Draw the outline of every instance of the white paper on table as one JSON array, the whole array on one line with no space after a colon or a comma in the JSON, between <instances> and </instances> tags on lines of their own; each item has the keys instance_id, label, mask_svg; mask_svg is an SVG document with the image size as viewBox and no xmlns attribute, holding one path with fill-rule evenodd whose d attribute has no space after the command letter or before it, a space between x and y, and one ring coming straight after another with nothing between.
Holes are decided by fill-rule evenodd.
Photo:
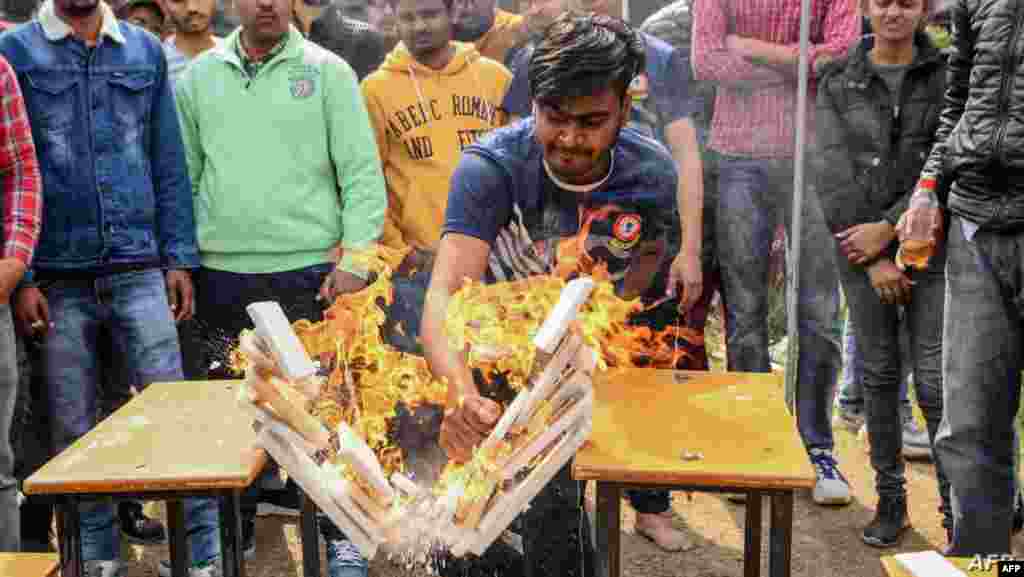
<instances>
[{"instance_id":1,"label":"white paper on table","mask_svg":"<svg viewBox=\"0 0 1024 577\"><path fill-rule=\"evenodd\" d=\"M893 557L912 575L918 577L966 577L965 573L956 567L935 551L922 551L924 552L898 554Z\"/></svg>"}]
</instances>

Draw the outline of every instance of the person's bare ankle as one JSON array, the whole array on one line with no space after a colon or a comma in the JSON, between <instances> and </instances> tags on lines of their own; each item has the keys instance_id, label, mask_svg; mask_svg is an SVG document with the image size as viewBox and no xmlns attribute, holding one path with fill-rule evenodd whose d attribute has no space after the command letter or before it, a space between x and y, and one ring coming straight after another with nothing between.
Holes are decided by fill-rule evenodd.
<instances>
[{"instance_id":1,"label":"person's bare ankle","mask_svg":"<svg viewBox=\"0 0 1024 577\"><path fill-rule=\"evenodd\" d=\"M661 513L638 513L635 527L638 534L648 539L661 549L668 552L677 552L692 548L694 545L685 533L674 527L672 523L672 510Z\"/></svg>"}]
</instances>

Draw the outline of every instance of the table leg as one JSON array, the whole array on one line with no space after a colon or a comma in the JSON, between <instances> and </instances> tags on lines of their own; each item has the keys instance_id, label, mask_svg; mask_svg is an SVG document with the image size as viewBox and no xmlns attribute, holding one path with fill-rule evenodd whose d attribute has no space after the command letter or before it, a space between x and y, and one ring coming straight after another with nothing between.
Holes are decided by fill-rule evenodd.
<instances>
[{"instance_id":1,"label":"table leg","mask_svg":"<svg viewBox=\"0 0 1024 577\"><path fill-rule=\"evenodd\" d=\"M246 577L241 528L240 497L241 492L237 490L229 490L221 494L219 501L221 546L222 562L224 577Z\"/></svg>"},{"instance_id":2,"label":"table leg","mask_svg":"<svg viewBox=\"0 0 1024 577\"><path fill-rule=\"evenodd\" d=\"M320 573L319 544L319 534L317 520L317 508L313 500L300 490L301 498L301 510L300 529L303 552L303 565L304 577L319 577Z\"/></svg>"},{"instance_id":3,"label":"table leg","mask_svg":"<svg viewBox=\"0 0 1024 577\"><path fill-rule=\"evenodd\" d=\"M598 559L597 570L598 577L620 577L620 521L621 489L617 484L597 481L596 485L597 495L596 510L597 524L597 535L596 554Z\"/></svg>"},{"instance_id":4,"label":"table leg","mask_svg":"<svg viewBox=\"0 0 1024 577\"><path fill-rule=\"evenodd\" d=\"M791 572L791 554L794 495L792 490L771 495L771 519L769 553L769 571L770 577L789 577Z\"/></svg>"},{"instance_id":5,"label":"table leg","mask_svg":"<svg viewBox=\"0 0 1024 577\"><path fill-rule=\"evenodd\" d=\"M762 523L762 497L761 492L752 492L747 493L746 506L744 556L744 577L759 577L760 573Z\"/></svg>"},{"instance_id":6,"label":"table leg","mask_svg":"<svg viewBox=\"0 0 1024 577\"><path fill-rule=\"evenodd\" d=\"M188 577L190 565L188 546L186 536L183 500L168 500L166 503L169 540L170 558L172 577Z\"/></svg>"},{"instance_id":7,"label":"table leg","mask_svg":"<svg viewBox=\"0 0 1024 577\"><path fill-rule=\"evenodd\" d=\"M61 560L61 569L60 574L64 577L85 577L82 554L81 531L78 499L68 496L59 499L56 508Z\"/></svg>"}]
</instances>

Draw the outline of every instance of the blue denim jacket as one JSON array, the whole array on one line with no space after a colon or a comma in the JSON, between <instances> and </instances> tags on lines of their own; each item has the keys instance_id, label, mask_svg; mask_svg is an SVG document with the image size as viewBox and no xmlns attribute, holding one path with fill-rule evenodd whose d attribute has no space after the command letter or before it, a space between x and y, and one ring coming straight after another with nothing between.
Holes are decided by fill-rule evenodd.
<instances>
[{"instance_id":1,"label":"blue denim jacket","mask_svg":"<svg viewBox=\"0 0 1024 577\"><path fill-rule=\"evenodd\" d=\"M136 264L188 269L198 266L192 194L172 91L167 76L167 65L160 41L142 29L116 20L110 8L101 2L104 19L98 44L92 49L70 34L70 28L55 15L52 0L46 0L37 19L0 36L0 54L12 64L22 88L36 145L43 182L44 217L33 269L40 271L96 271Z\"/></svg>"}]
</instances>

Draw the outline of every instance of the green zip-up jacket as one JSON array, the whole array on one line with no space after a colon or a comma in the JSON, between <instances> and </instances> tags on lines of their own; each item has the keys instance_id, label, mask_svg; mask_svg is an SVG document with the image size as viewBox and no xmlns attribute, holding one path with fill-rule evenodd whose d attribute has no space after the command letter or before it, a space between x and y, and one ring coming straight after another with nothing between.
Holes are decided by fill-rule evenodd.
<instances>
[{"instance_id":1,"label":"green zip-up jacket","mask_svg":"<svg viewBox=\"0 0 1024 577\"><path fill-rule=\"evenodd\" d=\"M380 237L386 208L386 190L375 139L355 74L349 65L335 55L304 39L299 31L292 26L284 48L249 78L239 57L239 32L232 33L223 44L198 57L176 84L177 103L193 190L200 255L204 267L240 273L269 273L293 270L328 262L328 251L340 241L345 249L360 248Z\"/></svg>"}]
</instances>

